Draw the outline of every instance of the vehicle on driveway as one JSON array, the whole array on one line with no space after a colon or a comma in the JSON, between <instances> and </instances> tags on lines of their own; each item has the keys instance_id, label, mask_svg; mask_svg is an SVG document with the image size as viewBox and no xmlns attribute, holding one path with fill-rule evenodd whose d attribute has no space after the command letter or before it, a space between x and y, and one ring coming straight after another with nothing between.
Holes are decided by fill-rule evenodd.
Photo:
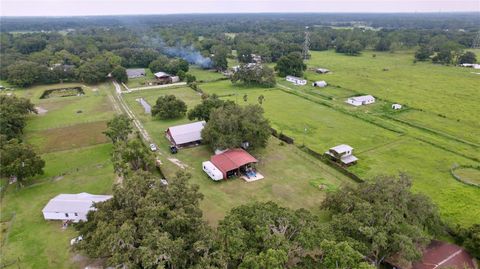
<instances>
[{"instance_id":1,"label":"vehicle on driveway","mask_svg":"<svg viewBox=\"0 0 480 269\"><path fill-rule=\"evenodd\" d=\"M157 152L157 146L156 145L152 143L151 145L150 143L150 147L151 151L155 152L156 150Z\"/></svg>"}]
</instances>

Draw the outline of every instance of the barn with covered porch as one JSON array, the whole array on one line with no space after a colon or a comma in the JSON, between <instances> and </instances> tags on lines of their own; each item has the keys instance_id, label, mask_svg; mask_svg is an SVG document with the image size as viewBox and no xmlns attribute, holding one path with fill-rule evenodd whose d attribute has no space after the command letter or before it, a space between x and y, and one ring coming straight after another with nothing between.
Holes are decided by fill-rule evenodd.
<instances>
[{"instance_id":1,"label":"barn with covered porch","mask_svg":"<svg viewBox=\"0 0 480 269\"><path fill-rule=\"evenodd\" d=\"M236 177L240 177L248 182L258 180L263 178L263 176L257 172L255 165L258 163L258 160L246 151L240 148L235 149L229 149L219 154L211 156L210 163L223 174L223 179L227 179Z\"/></svg>"}]
</instances>

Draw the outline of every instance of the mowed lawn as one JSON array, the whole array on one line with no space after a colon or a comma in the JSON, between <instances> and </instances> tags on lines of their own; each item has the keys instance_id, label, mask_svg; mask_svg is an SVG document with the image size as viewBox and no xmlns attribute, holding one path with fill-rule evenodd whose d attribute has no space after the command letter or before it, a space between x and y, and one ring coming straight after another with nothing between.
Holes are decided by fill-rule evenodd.
<instances>
[{"instance_id":1,"label":"mowed lawn","mask_svg":"<svg viewBox=\"0 0 480 269\"><path fill-rule=\"evenodd\" d=\"M371 179L378 175L387 174L391 175L404 172L412 176L415 190L427 194L438 205L445 220L455 223L467 225L475 223L480 217L480 189L462 184L457 181L450 175L449 170L455 163L462 164L475 164L472 160L415 139L415 135L421 130L407 130L404 134L391 131L330 107L319 104L291 94L286 93L277 88L270 89L237 87L226 81L202 84L200 88L209 93L217 93L244 105L243 95L247 95L247 103L258 103L258 96L262 94L265 98L262 106L273 127L295 139L297 145L305 145L321 153L325 151L332 146L345 143L355 148L354 153L360 160L358 164L348 169L364 178ZM369 107L355 109L344 104L343 99L330 101L348 112L357 113L365 113L371 116L377 114L382 115L385 104L379 103ZM432 137L432 142L439 142L455 147L455 143L431 135L427 133L420 138ZM399 130L405 128L391 120L378 118ZM345 95L344 89L340 89L339 96ZM333 93L336 88L332 88L328 90Z\"/></svg>"},{"instance_id":2,"label":"mowed lawn","mask_svg":"<svg viewBox=\"0 0 480 269\"><path fill-rule=\"evenodd\" d=\"M152 119L150 115L145 114L143 107L135 100L141 97L145 99L152 105L160 95L173 94L185 101L190 109L201 100L199 94L189 88L147 90L123 95L127 102L137 115L161 150L159 157L163 163L162 168L167 177L171 177L181 169L172 163L168 158L176 158L187 166L186 171L193 175L191 182L200 185L200 191L205 197L201 204L205 217L213 226L233 207L253 201L274 201L284 206L295 208L307 208L317 211L328 190L319 190L318 181L325 185L338 186L345 184L353 184L353 182L335 170L308 155L292 145L285 145L275 138L271 138L266 149L257 150L252 153L259 160L258 171L266 178L256 182L248 183L240 179L218 182L214 182L202 171L201 162L209 159L213 152L208 146L204 145L198 147L183 149L176 155L171 155L168 151L168 142L164 135L164 131L170 126L181 124L190 122L186 118L171 120Z\"/></svg>"},{"instance_id":3,"label":"mowed lawn","mask_svg":"<svg viewBox=\"0 0 480 269\"><path fill-rule=\"evenodd\" d=\"M33 178L24 188L17 188L13 185L8 186L3 195L1 207L2 265L8 265L7 268L78 268L79 264L74 264L68 242L77 235L73 228L62 230L60 221L45 221L41 211L50 199L61 193L74 193L87 192L95 194L110 194L115 178L110 158L111 145L102 133L106 128L106 121L112 118L115 113L108 97L111 84L105 84L90 86L78 84L64 84L44 85L25 89L15 90L14 94L28 98L44 113L29 116L24 135L25 141L34 145L46 163L44 174ZM86 95L80 96L39 99L44 90L81 85Z\"/></svg>"}]
</instances>

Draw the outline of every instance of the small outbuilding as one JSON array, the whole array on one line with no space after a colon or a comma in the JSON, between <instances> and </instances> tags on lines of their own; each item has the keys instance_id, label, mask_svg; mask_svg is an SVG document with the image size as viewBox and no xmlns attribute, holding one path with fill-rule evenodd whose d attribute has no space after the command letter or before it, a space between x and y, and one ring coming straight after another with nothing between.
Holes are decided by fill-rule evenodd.
<instances>
[{"instance_id":1,"label":"small outbuilding","mask_svg":"<svg viewBox=\"0 0 480 269\"><path fill-rule=\"evenodd\" d=\"M330 70L323 68L317 68L316 67L315 72L321 74L325 74L330 72Z\"/></svg>"},{"instance_id":2,"label":"small outbuilding","mask_svg":"<svg viewBox=\"0 0 480 269\"><path fill-rule=\"evenodd\" d=\"M392 104L392 109L397 110L398 110L402 109L402 105L400 104Z\"/></svg>"},{"instance_id":3,"label":"small outbuilding","mask_svg":"<svg viewBox=\"0 0 480 269\"><path fill-rule=\"evenodd\" d=\"M219 154L213 155L210 160L211 164L222 173L222 178L226 179L243 175L245 175L249 178L255 178L257 177L255 168L252 166L259 161L256 159L246 151L240 148L235 149L229 149Z\"/></svg>"},{"instance_id":4,"label":"small outbuilding","mask_svg":"<svg viewBox=\"0 0 480 269\"><path fill-rule=\"evenodd\" d=\"M92 210L96 210L95 209L94 203L102 202L112 198L112 195L95 195L83 192L84 193L72 194L60 194L55 197L49 201L42 211L45 220L57 220L77 222L87 220L87 213Z\"/></svg>"},{"instance_id":5,"label":"small outbuilding","mask_svg":"<svg viewBox=\"0 0 480 269\"><path fill-rule=\"evenodd\" d=\"M166 137L170 141L172 145L177 147L177 148L189 146L196 145L200 144L202 139L201 133L206 123L205 121L198 121L200 122L195 122L187 124L169 127L165 132Z\"/></svg>"},{"instance_id":6,"label":"small outbuilding","mask_svg":"<svg viewBox=\"0 0 480 269\"><path fill-rule=\"evenodd\" d=\"M325 155L329 156L331 159L344 165L352 165L356 163L358 159L358 158L353 155L353 149L350 145L342 144L331 148L327 151L326 150Z\"/></svg>"},{"instance_id":7,"label":"small outbuilding","mask_svg":"<svg viewBox=\"0 0 480 269\"><path fill-rule=\"evenodd\" d=\"M302 85L302 86L307 84L307 80L297 77L293 76L286 76L286 81L292 82L295 85Z\"/></svg>"},{"instance_id":8,"label":"small outbuilding","mask_svg":"<svg viewBox=\"0 0 480 269\"><path fill-rule=\"evenodd\" d=\"M137 78L141 77L145 77L146 75L145 69L143 68L133 68L129 69L126 69L126 72L129 79Z\"/></svg>"},{"instance_id":9,"label":"small outbuilding","mask_svg":"<svg viewBox=\"0 0 480 269\"><path fill-rule=\"evenodd\" d=\"M326 81L316 81L312 83L312 86L315 87L320 87L322 88L327 86L328 85Z\"/></svg>"},{"instance_id":10,"label":"small outbuilding","mask_svg":"<svg viewBox=\"0 0 480 269\"><path fill-rule=\"evenodd\" d=\"M359 96L351 97L347 99L346 103L350 104L354 106L358 106L371 104L375 102L375 98L371 95L366 95L362 96Z\"/></svg>"},{"instance_id":11,"label":"small outbuilding","mask_svg":"<svg viewBox=\"0 0 480 269\"><path fill-rule=\"evenodd\" d=\"M161 85L162 84L167 84L179 82L180 80L178 76L173 76L167 73L163 72L158 72L154 74L155 80L156 78L156 83Z\"/></svg>"}]
</instances>

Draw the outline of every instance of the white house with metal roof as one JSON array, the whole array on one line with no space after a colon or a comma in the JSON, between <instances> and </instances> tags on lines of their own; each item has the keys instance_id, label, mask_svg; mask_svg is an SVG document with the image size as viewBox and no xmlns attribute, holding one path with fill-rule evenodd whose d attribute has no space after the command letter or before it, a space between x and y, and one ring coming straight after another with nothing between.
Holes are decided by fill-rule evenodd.
<instances>
[{"instance_id":1,"label":"white house with metal roof","mask_svg":"<svg viewBox=\"0 0 480 269\"><path fill-rule=\"evenodd\" d=\"M347 99L346 103L350 104L354 106L358 106L371 104L375 102L375 98L371 95L366 95L362 96L357 96L351 97Z\"/></svg>"},{"instance_id":2,"label":"white house with metal roof","mask_svg":"<svg viewBox=\"0 0 480 269\"><path fill-rule=\"evenodd\" d=\"M358 159L358 158L353 155L353 149L350 145L342 144L331 148L327 151L324 153L332 158L332 159L345 165L348 165L355 164Z\"/></svg>"},{"instance_id":3,"label":"white house with metal roof","mask_svg":"<svg viewBox=\"0 0 480 269\"><path fill-rule=\"evenodd\" d=\"M201 133L206 123L205 121L198 121L200 122L195 122L187 124L169 127L166 131L165 134L168 140L174 145L178 147L182 147L187 146L191 144L198 144L202 141Z\"/></svg>"},{"instance_id":4,"label":"white house with metal roof","mask_svg":"<svg viewBox=\"0 0 480 269\"><path fill-rule=\"evenodd\" d=\"M95 210L94 203L102 202L112 198L114 196L108 195L95 195L83 192L84 193L72 194L60 194L55 197L49 201L42 211L45 220L58 220L78 222L81 220L86 221L87 219L87 213L92 210Z\"/></svg>"}]
</instances>

